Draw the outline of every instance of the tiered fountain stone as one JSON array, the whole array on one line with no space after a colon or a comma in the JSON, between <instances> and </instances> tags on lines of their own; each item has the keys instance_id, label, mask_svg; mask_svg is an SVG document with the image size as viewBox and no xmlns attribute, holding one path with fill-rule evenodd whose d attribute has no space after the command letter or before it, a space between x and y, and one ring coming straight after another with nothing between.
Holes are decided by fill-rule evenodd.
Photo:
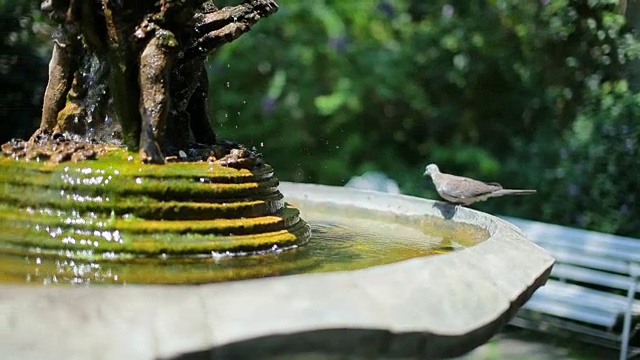
<instances>
[{"instance_id":1,"label":"tiered fountain stone","mask_svg":"<svg viewBox=\"0 0 640 360\"><path fill-rule=\"evenodd\" d=\"M141 164L134 156L123 149L111 148L95 160L75 163L52 164L44 161L22 161L0 156L0 277L0 281L73 284L104 283L202 283L270 275L270 269L255 268L230 272L186 271L192 264L207 258L284 250L307 243L311 229L299 216L298 210L285 203L272 168L264 163L250 169L236 169L222 166L217 162L176 163L161 165ZM29 263L40 265L39 270L29 269ZM109 264L104 270L99 264Z\"/></svg>"},{"instance_id":2,"label":"tiered fountain stone","mask_svg":"<svg viewBox=\"0 0 640 360\"><path fill-rule=\"evenodd\" d=\"M207 55L245 33L258 21L275 13L279 6L272 0L247 0L239 5L219 8L210 0L70 1L43 0L41 7L60 27L56 30L40 126L28 141L14 140L2 145L0 205L0 244L3 254L13 256L0 267L0 278L13 280L29 273L16 264L15 257L39 254L35 261L49 265L46 271L28 275L29 279L48 283L78 281L153 283L194 283L237 279L224 274L192 273L188 281L182 277L183 272L165 266L161 275L148 276L155 262L174 263L181 269L205 256L221 256L282 250L303 244L309 239L310 229L294 209L285 204L272 170L255 151L229 141L219 141L209 119L208 79L205 67ZM136 264L135 271L102 271L89 265L101 262Z\"/></svg>"}]
</instances>

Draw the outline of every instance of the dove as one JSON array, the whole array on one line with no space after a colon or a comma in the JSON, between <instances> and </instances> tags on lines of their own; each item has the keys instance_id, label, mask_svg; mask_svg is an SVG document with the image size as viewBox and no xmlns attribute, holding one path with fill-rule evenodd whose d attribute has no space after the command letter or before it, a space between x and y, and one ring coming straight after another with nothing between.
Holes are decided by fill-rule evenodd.
<instances>
[{"instance_id":1,"label":"dove","mask_svg":"<svg viewBox=\"0 0 640 360\"><path fill-rule=\"evenodd\" d=\"M505 189L498 183L487 183L469 178L440 172L438 166L434 164L428 164L424 174L430 176L439 195L447 201L456 204L469 205L478 201L483 201L493 197L499 197L505 195L518 195L533 194L537 190L521 189Z\"/></svg>"}]
</instances>

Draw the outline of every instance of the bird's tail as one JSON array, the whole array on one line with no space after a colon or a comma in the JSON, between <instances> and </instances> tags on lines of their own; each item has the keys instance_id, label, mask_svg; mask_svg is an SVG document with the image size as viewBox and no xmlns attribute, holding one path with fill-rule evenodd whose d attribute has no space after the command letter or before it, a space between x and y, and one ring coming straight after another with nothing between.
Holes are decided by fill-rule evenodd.
<instances>
[{"instance_id":1,"label":"bird's tail","mask_svg":"<svg viewBox=\"0 0 640 360\"><path fill-rule=\"evenodd\" d=\"M536 190L526 189L502 189L497 191L492 194L493 196L512 195L525 195L532 194L536 193Z\"/></svg>"}]
</instances>

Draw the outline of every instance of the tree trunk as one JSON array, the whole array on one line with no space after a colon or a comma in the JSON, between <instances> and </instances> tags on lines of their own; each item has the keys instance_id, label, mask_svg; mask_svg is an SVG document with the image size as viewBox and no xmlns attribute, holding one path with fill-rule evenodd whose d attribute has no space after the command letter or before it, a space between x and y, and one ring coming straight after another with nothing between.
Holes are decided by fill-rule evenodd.
<instances>
[{"instance_id":1,"label":"tree trunk","mask_svg":"<svg viewBox=\"0 0 640 360\"><path fill-rule=\"evenodd\" d=\"M217 48L247 32L260 19L278 11L274 0L250 0L236 6L217 9L211 0L145 0L125 2L112 0L45 0L41 6L60 26L50 65L49 81L46 89L40 128L32 137L33 142L58 132L93 138L105 142L121 142L133 150L139 150L143 162L163 163L166 156L176 155L195 142L211 145L216 144L216 137L209 120L208 107L208 82L204 68L206 57Z\"/></svg>"}]
</instances>

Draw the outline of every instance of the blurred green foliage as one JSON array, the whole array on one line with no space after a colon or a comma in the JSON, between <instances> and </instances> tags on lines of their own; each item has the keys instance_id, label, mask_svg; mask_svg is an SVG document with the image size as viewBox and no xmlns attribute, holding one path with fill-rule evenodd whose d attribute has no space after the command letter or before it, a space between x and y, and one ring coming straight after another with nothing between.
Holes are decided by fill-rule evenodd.
<instances>
[{"instance_id":1,"label":"blurred green foliage","mask_svg":"<svg viewBox=\"0 0 640 360\"><path fill-rule=\"evenodd\" d=\"M281 10L272 18L257 25L255 31L224 49L210 60L212 106L217 130L224 136L260 147L283 179L339 185L367 170L380 170L397 180L405 193L437 198L430 182L420 177L427 162L437 162L444 171L500 182L510 187L537 188L539 194L525 198L504 198L477 205L482 210L640 237L640 172L632 170L640 164L638 149L640 143L638 89L630 89L626 79L630 61L637 57L639 44L626 25L616 0L566 0L514 2L503 0L478 1L364 0L347 2L339 0L280 0Z\"/></svg>"},{"instance_id":2,"label":"blurred green foliage","mask_svg":"<svg viewBox=\"0 0 640 360\"><path fill-rule=\"evenodd\" d=\"M5 142L14 136L27 137L36 129L39 121L42 105L42 98L47 79L47 65L50 54L50 27L44 20L39 10L39 1L22 1L0 0L0 120L0 142Z\"/></svg>"},{"instance_id":3,"label":"blurred green foliage","mask_svg":"<svg viewBox=\"0 0 640 360\"><path fill-rule=\"evenodd\" d=\"M560 151L560 158L553 177L549 182L553 199L543 206L544 217L556 221L604 231L638 236L640 232L640 191L640 176L637 169L640 164L640 94L630 92L626 80L603 83L600 88L587 95L583 108L579 111L570 130L565 133Z\"/></svg>"},{"instance_id":4,"label":"blurred green foliage","mask_svg":"<svg viewBox=\"0 0 640 360\"><path fill-rule=\"evenodd\" d=\"M480 210L640 237L640 154L640 102L637 59L640 46L621 13L617 0L541 0L537 1L463 0L279 0L280 12L256 25L254 30L218 51L209 62L211 110L215 127L220 135L259 148L283 180L342 185L351 177L369 170L382 171L398 182L404 193L437 198L430 181L421 177L426 163L437 162L443 171L499 182L509 187L537 188L537 196L501 198L477 205ZM218 6L237 4L236 0L218 0Z\"/></svg>"}]
</instances>

